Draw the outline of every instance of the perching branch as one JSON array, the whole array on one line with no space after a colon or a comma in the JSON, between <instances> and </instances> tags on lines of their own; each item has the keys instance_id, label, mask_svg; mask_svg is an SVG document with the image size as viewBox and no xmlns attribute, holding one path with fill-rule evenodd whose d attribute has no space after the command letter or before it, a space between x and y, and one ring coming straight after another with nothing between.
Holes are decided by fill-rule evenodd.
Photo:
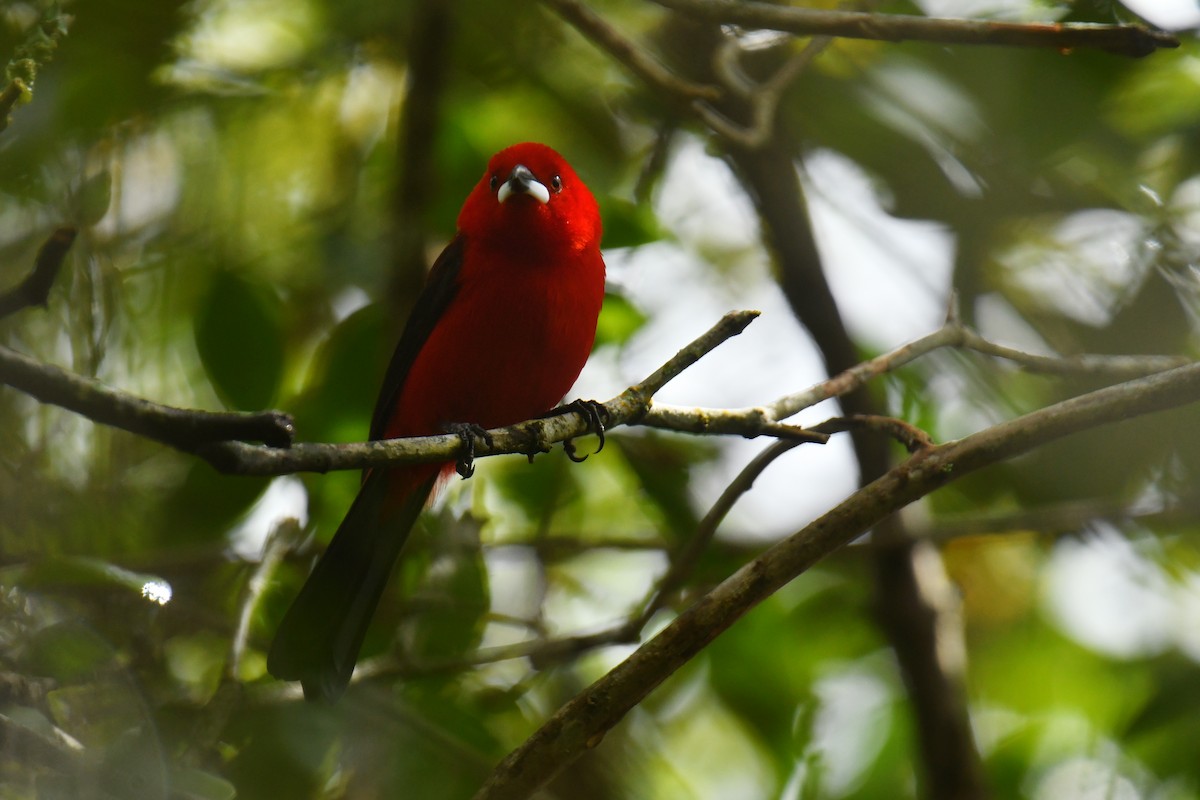
<instances>
[{"instance_id":1,"label":"perching branch","mask_svg":"<svg viewBox=\"0 0 1200 800\"><path fill-rule=\"evenodd\" d=\"M967 45L996 45L1052 48L1063 52L1078 48L1098 49L1124 56L1143 57L1163 48L1178 48L1179 40L1171 34L1137 25L1111 25L1076 23L1020 23L812 9L748 0L652 0L658 4L697 19L754 29L778 31L799 36L826 36L896 42L905 40Z\"/></svg>"},{"instance_id":2,"label":"perching branch","mask_svg":"<svg viewBox=\"0 0 1200 800\"><path fill-rule=\"evenodd\" d=\"M201 449L200 454L221 471L232 474L253 475L277 475L303 471L324 472L373 466L456 459L463 443L457 434L442 435L345 444L297 444L286 450L250 446L239 442L221 442ZM727 313L718 323L679 352L643 381L603 404L608 414L608 428L638 422L651 407L653 396L667 383L723 342L742 332L758 315L757 310ZM512 453L532 454L547 451L551 444L588 433L587 421L577 412L543 419L537 419L490 431L491 444L481 440L474 447L474 457Z\"/></svg>"},{"instance_id":3,"label":"perching branch","mask_svg":"<svg viewBox=\"0 0 1200 800\"><path fill-rule=\"evenodd\" d=\"M240 475L280 475L306 471L321 472L458 458L463 442L454 434L352 443L291 443L294 432L291 417L280 411L248 413L202 411L162 405L107 386L0 346L0 382L43 401L73 411L99 423L110 425L203 457L221 472ZM741 332L759 313L754 311L731 312L645 379L603 404L609 415L609 426L638 425L686 433L748 437L767 436L789 441L824 443L832 431L787 425L784 420L821 401L853 392L875 377L898 368L937 349L949 347L974 350L1041 372L1121 378L1147 374L1188 363L1187 359L1165 356L1044 356L1025 353L990 342L961 323L953 314L938 331L863 363L807 389L755 407L733 410L656 404L652 398L667 383L720 344ZM547 451L552 444L588 433L587 421L574 412L489 431L493 443L477 442L475 457L515 453L528 454Z\"/></svg>"},{"instance_id":4,"label":"perching branch","mask_svg":"<svg viewBox=\"0 0 1200 800\"><path fill-rule=\"evenodd\" d=\"M290 416L274 410L252 414L179 409L136 397L0 346L0 382L46 402L74 411L96 422L117 427L188 452L196 452L225 473L247 475L276 475L304 471L324 471L455 458L462 445L460 437L454 434L349 444L292 444L293 426ZM655 392L722 342L743 331L759 312L732 312L643 381L606 403L610 425L629 424L646 413ZM586 421L574 413L530 422L493 432L492 445L481 443L475 448L478 456L506 453L531 453L544 451L553 443L586 433ZM262 441L265 447L248 446L247 441Z\"/></svg>"},{"instance_id":5,"label":"perching branch","mask_svg":"<svg viewBox=\"0 0 1200 800\"><path fill-rule=\"evenodd\" d=\"M825 515L753 560L696 602L631 656L559 709L539 730L502 761L475 797L479 800L507 800L528 797L587 749L592 747L648 694L752 608L825 557L898 510L958 478L1078 431L1200 401L1200 362L1095 391L1031 413L957 441L924 449L855 493Z\"/></svg>"}]
</instances>

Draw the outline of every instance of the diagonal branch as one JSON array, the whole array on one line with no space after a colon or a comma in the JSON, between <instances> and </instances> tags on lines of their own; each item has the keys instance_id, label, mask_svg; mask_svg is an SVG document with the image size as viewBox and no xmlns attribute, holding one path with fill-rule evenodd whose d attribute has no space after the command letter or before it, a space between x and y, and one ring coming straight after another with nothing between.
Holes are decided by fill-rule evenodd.
<instances>
[{"instance_id":1,"label":"diagonal branch","mask_svg":"<svg viewBox=\"0 0 1200 800\"><path fill-rule=\"evenodd\" d=\"M559 709L539 730L505 758L475 796L476 800L504 800L528 797L597 741L648 694L752 608L825 557L898 510L958 478L1076 432L1200 400L1200 364L1194 363L1147 377L1108 387L1031 413L954 442L925 449L856 492L819 519L754 560L705 595L619 665Z\"/></svg>"}]
</instances>

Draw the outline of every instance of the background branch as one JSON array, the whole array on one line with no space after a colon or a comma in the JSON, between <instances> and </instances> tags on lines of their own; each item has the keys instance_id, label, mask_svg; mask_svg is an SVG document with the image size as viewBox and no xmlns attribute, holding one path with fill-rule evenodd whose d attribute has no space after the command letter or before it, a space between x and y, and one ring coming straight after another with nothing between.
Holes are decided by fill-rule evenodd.
<instances>
[{"instance_id":1,"label":"background branch","mask_svg":"<svg viewBox=\"0 0 1200 800\"><path fill-rule=\"evenodd\" d=\"M412 5L408 38L409 55L396 156L399 169L391 199L393 216L391 226L391 272L389 277L388 298L398 320L405 319L424 282L428 268L427 236L431 223L428 211L436 195L429 188L437 185L437 160L434 156L449 63L454 41L454 1L450 0L419 0Z\"/></svg>"},{"instance_id":2,"label":"background branch","mask_svg":"<svg viewBox=\"0 0 1200 800\"><path fill-rule=\"evenodd\" d=\"M688 15L697 20L790 33L799 36L819 35L896 42L908 40L968 45L1000 45L1059 49L1090 48L1133 57L1143 57L1161 48L1177 48L1180 42L1171 34L1137 25L1107 25L1072 23L1018 23L810 9L746 0L652 0L657 4Z\"/></svg>"},{"instance_id":3,"label":"background branch","mask_svg":"<svg viewBox=\"0 0 1200 800\"><path fill-rule=\"evenodd\" d=\"M93 379L85 378L55 366L42 363L0 345L0 383L18 389L44 403L55 405L80 414L96 422L118 428L187 451L193 451L205 443L230 440L260 441L273 447L287 447L292 442L293 424L290 416L278 410L246 414L231 412L209 412L171 407L121 392Z\"/></svg>"},{"instance_id":4,"label":"background branch","mask_svg":"<svg viewBox=\"0 0 1200 800\"><path fill-rule=\"evenodd\" d=\"M553 9L557 15L573 27L598 47L627 68L645 83L669 95L686 99L715 99L721 92L716 86L691 82L676 75L650 54L615 29L603 18L579 0L542 0L543 4Z\"/></svg>"},{"instance_id":5,"label":"background branch","mask_svg":"<svg viewBox=\"0 0 1200 800\"><path fill-rule=\"evenodd\" d=\"M0 319L31 306L46 306L50 291L69 250L77 235L75 227L64 226L55 230L40 247L32 270L19 284L0 295Z\"/></svg>"}]
</instances>

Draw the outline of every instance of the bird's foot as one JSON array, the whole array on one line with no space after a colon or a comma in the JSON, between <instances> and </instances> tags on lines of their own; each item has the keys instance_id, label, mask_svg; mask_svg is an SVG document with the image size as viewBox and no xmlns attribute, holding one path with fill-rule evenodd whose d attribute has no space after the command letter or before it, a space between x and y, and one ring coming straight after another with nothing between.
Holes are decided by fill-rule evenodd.
<instances>
[{"instance_id":1,"label":"bird's foot","mask_svg":"<svg viewBox=\"0 0 1200 800\"><path fill-rule=\"evenodd\" d=\"M462 443L462 450L456 462L456 471L464 479L470 478L474 474L475 468L474 464L476 440L482 441L489 447L493 447L493 439L486 429L476 424L470 423L453 423L445 426L447 432L457 435Z\"/></svg>"},{"instance_id":2,"label":"bird's foot","mask_svg":"<svg viewBox=\"0 0 1200 800\"><path fill-rule=\"evenodd\" d=\"M587 423L589 433L593 433L599 438L599 443L593 453L599 453L604 449L606 426L610 418L608 410L600 401L580 399L557 407L540 416L547 418L570 413L577 413L582 415ZM567 455L573 462L580 463L586 460L589 454L579 455L572 438L563 441L563 448Z\"/></svg>"}]
</instances>

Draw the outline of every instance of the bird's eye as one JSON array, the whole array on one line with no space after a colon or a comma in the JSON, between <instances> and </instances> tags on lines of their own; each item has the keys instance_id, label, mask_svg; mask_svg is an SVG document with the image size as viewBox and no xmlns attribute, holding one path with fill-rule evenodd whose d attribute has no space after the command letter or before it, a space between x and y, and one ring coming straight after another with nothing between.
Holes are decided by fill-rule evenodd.
<instances>
[{"instance_id":1,"label":"bird's eye","mask_svg":"<svg viewBox=\"0 0 1200 800\"><path fill-rule=\"evenodd\" d=\"M491 190L494 191L498 188L499 182L498 176L494 175L490 179L489 185Z\"/></svg>"},{"instance_id":2,"label":"bird's eye","mask_svg":"<svg viewBox=\"0 0 1200 800\"><path fill-rule=\"evenodd\" d=\"M561 177L555 174L551 180L551 189L556 193L562 192L563 184Z\"/></svg>"}]
</instances>

